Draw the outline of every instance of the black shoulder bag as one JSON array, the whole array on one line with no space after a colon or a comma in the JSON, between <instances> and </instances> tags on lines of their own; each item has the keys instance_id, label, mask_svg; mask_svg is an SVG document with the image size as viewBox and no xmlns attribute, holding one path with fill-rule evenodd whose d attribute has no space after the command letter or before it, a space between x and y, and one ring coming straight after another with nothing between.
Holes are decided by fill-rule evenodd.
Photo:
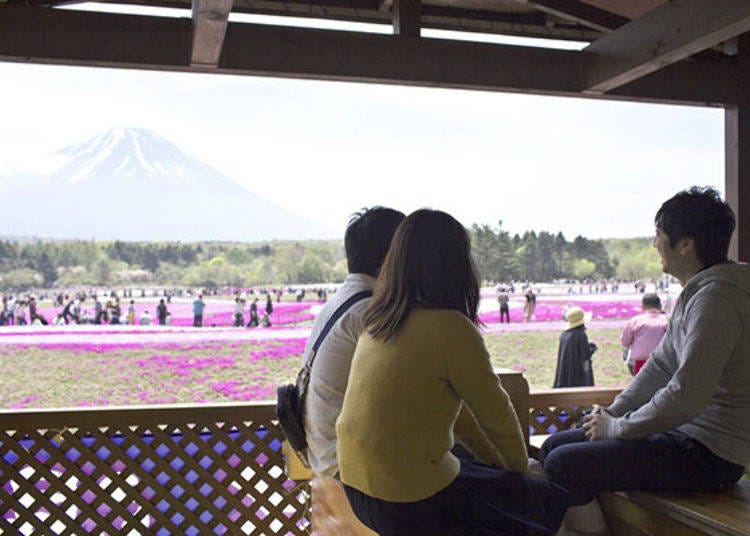
<instances>
[{"instance_id":1,"label":"black shoulder bag","mask_svg":"<svg viewBox=\"0 0 750 536\"><path fill-rule=\"evenodd\" d=\"M324 339L338 320L352 305L365 298L372 296L372 291L362 291L353 295L342 304L329 319L313 345L311 357L304 363L298 375L296 382L280 386L277 390L277 415L279 423L286 438L291 446L297 453L305 465L309 467L306 454L307 444L304 427L304 404L311 373L312 366L318 350Z\"/></svg>"}]
</instances>

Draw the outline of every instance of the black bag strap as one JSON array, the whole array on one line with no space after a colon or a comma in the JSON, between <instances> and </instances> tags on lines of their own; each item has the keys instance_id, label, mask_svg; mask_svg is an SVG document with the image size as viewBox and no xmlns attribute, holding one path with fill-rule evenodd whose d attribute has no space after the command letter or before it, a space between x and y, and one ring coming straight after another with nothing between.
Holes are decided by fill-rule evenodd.
<instances>
[{"instance_id":1,"label":"black bag strap","mask_svg":"<svg viewBox=\"0 0 750 536\"><path fill-rule=\"evenodd\" d=\"M312 349L314 354L316 354L318 349L329 332L341 316L352 306L361 300L372 296L373 292L369 290L365 290L357 293L348 298L334 313L327 322L315 342Z\"/></svg>"},{"instance_id":2,"label":"black bag strap","mask_svg":"<svg viewBox=\"0 0 750 536\"><path fill-rule=\"evenodd\" d=\"M324 327L312 347L312 353L308 362L304 363L303 367L298 376L297 384L300 390L301 400L306 392L309 381L311 369L319 348L325 338L334 325L349 308L361 300L372 296L373 292L370 290L364 290L353 295L340 305L326 323Z\"/></svg>"}]
</instances>

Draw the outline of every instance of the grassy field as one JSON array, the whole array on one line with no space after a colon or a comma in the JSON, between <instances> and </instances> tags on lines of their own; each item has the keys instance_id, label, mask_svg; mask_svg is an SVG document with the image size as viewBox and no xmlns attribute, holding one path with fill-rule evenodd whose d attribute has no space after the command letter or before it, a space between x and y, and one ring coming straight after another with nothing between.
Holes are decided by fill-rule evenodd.
<instances>
[{"instance_id":1,"label":"grassy field","mask_svg":"<svg viewBox=\"0 0 750 536\"><path fill-rule=\"evenodd\" d=\"M495 366L522 370L531 390L551 388L554 381L559 333L555 331L535 331L537 332L495 333L485 339ZM622 357L622 351L619 341L621 329L599 328L589 328L588 332L589 340L597 344L598 349L592 359L596 384L604 386L623 386L631 377Z\"/></svg>"},{"instance_id":2,"label":"grassy field","mask_svg":"<svg viewBox=\"0 0 750 536\"><path fill-rule=\"evenodd\" d=\"M160 345L116 344L41 347L29 346L0 346L0 375L3 379L0 391L0 408L15 408L117 405L165 403L199 403L274 399L276 386L294 378L299 367L305 339L279 339L262 342L183 343L175 342ZM559 333L554 330L489 334L486 339L494 365L523 371L532 389L550 388L553 382ZM629 378L618 343L619 329L592 329L588 331L590 340L598 344L599 350L593 358L597 385L622 385Z\"/></svg>"}]
</instances>

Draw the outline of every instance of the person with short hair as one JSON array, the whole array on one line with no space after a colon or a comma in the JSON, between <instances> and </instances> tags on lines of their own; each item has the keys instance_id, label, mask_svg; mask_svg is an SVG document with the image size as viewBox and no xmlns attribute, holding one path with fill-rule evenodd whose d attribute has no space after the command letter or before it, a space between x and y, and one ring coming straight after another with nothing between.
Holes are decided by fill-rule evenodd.
<instances>
[{"instance_id":1,"label":"person with short hair","mask_svg":"<svg viewBox=\"0 0 750 536\"><path fill-rule=\"evenodd\" d=\"M235 299L234 312L234 324L233 322L234 327L242 327L244 324L244 301L238 295Z\"/></svg>"},{"instance_id":2,"label":"person with short hair","mask_svg":"<svg viewBox=\"0 0 750 536\"><path fill-rule=\"evenodd\" d=\"M259 327L258 304L259 298L255 297L252 302L249 309L249 319L248 323L246 327Z\"/></svg>"},{"instance_id":3,"label":"person with short hair","mask_svg":"<svg viewBox=\"0 0 750 536\"><path fill-rule=\"evenodd\" d=\"M202 294L199 294L197 298L193 302L193 308L194 320L193 327L202 327L203 323L203 314L205 307L205 303L202 298Z\"/></svg>"},{"instance_id":4,"label":"person with short hair","mask_svg":"<svg viewBox=\"0 0 750 536\"><path fill-rule=\"evenodd\" d=\"M157 316L159 325L166 325L166 321L168 310L163 297L159 302L157 309Z\"/></svg>"},{"instance_id":5,"label":"person with short hair","mask_svg":"<svg viewBox=\"0 0 750 536\"><path fill-rule=\"evenodd\" d=\"M500 318L500 324L505 320L505 322L510 323L509 308L509 295L506 287L502 286L499 291L498 298Z\"/></svg>"},{"instance_id":6,"label":"person with short hair","mask_svg":"<svg viewBox=\"0 0 750 536\"><path fill-rule=\"evenodd\" d=\"M659 345L667 329L668 320L661 308L661 301L658 295L653 293L646 293L642 299L642 314L636 316L629 320L622 332L620 340L623 347L627 352L626 362L631 373L634 377L643 366L653 350Z\"/></svg>"},{"instance_id":7,"label":"person with short hair","mask_svg":"<svg viewBox=\"0 0 750 536\"><path fill-rule=\"evenodd\" d=\"M528 474L528 460L523 434L514 407L494 372L482 336L478 329L479 279L471 257L470 240L463 226L445 212L423 209L408 215L396 232L364 316L364 329L356 347L342 410L336 426L341 480L354 513L364 524L381 535L412 534L439 535L555 534L568 506L576 502L571 493L556 484ZM478 458L458 458L451 452L457 440L469 446L478 438L489 446Z\"/></svg>"},{"instance_id":8,"label":"person with short hair","mask_svg":"<svg viewBox=\"0 0 750 536\"><path fill-rule=\"evenodd\" d=\"M362 328L362 318L370 298L366 297L351 306L333 326L318 349L312 369L304 407L304 424L308 445L307 456L312 469L318 476L333 477L338 474L335 422L341 410L354 351ZM342 304L359 293L372 290L395 231L404 218L404 214L394 209L377 206L352 215L345 232L344 242L349 274L342 285L315 318L303 357L303 363L307 363L312 357L312 347L328 321Z\"/></svg>"},{"instance_id":9,"label":"person with short hair","mask_svg":"<svg viewBox=\"0 0 750 536\"><path fill-rule=\"evenodd\" d=\"M714 189L694 187L676 195L662 204L655 216L656 234L654 241L665 273L675 276L683 286L665 335L642 368L610 406L601 408L586 417L582 428L553 434L542 447L545 472L551 479L586 498L592 498L597 491L622 490L716 490L731 486L741 477L750 457L750 266L727 260L729 244L735 225L735 214Z\"/></svg>"},{"instance_id":10,"label":"person with short hair","mask_svg":"<svg viewBox=\"0 0 750 536\"><path fill-rule=\"evenodd\" d=\"M128 306L127 315L127 324L132 325L136 324L135 323L135 303L133 299L131 299ZM100 321L96 323L101 323Z\"/></svg>"}]
</instances>

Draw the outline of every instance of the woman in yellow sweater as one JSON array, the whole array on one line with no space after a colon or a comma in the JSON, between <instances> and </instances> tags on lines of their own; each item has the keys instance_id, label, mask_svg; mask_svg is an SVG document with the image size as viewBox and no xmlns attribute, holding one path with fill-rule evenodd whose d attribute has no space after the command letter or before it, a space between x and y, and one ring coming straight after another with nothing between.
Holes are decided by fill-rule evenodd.
<instances>
[{"instance_id":1,"label":"woman in yellow sweater","mask_svg":"<svg viewBox=\"0 0 750 536\"><path fill-rule=\"evenodd\" d=\"M470 254L470 242L462 225L445 212L422 209L407 217L396 232L364 319L364 332L359 339L337 428L340 475L353 510L361 521L382 535L426 535L555 534L567 507L575 502L574 496L554 483L527 475L527 455L521 429L508 396L494 374L478 325L479 282ZM470 447L484 443L484 449L469 448L481 460L457 458L451 451L456 440Z\"/></svg>"}]
</instances>

